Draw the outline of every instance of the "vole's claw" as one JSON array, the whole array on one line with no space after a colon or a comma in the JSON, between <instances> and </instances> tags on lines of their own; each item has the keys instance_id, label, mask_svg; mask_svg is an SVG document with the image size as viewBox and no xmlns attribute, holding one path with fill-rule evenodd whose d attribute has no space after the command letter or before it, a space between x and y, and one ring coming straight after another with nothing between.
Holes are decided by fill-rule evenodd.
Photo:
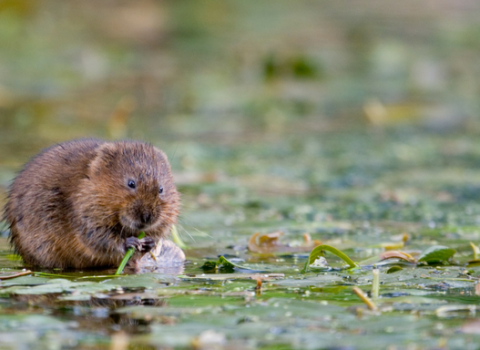
<instances>
[{"instance_id":1,"label":"vole's claw","mask_svg":"<svg viewBox=\"0 0 480 350\"><path fill-rule=\"evenodd\" d=\"M144 252L148 252L152 250L156 245L156 244L155 240L150 237L145 237L140 240L140 241L142 245L142 249L139 251Z\"/></svg>"},{"instance_id":2,"label":"vole's claw","mask_svg":"<svg viewBox=\"0 0 480 350\"><path fill-rule=\"evenodd\" d=\"M140 251L142 247L142 243L140 241L137 237L131 236L133 237L130 237L126 238L125 243L125 250L127 250L132 247L135 248L136 251Z\"/></svg>"},{"instance_id":3,"label":"vole's claw","mask_svg":"<svg viewBox=\"0 0 480 350\"><path fill-rule=\"evenodd\" d=\"M155 246L156 242L150 237L145 237L141 239L131 236L133 237L128 237L125 241L125 248L127 251L130 247L134 247L136 251L143 253L145 253L151 251Z\"/></svg>"}]
</instances>

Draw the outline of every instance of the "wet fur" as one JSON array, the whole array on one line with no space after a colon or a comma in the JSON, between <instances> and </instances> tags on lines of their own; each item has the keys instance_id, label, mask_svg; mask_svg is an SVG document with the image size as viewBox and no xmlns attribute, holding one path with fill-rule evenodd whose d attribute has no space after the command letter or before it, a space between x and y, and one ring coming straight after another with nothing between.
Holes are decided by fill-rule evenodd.
<instances>
[{"instance_id":1,"label":"wet fur","mask_svg":"<svg viewBox=\"0 0 480 350\"><path fill-rule=\"evenodd\" d=\"M178 214L179 195L174 185L169 163L164 153L149 144L129 141L109 142L93 139L86 139L59 144L45 150L29 162L16 178L10 188L5 214L11 230L10 240L16 251L27 264L46 267L75 268L118 266L125 253L125 240L145 230L146 236L157 241L168 233ZM128 179L134 179L137 185L135 191L127 186ZM133 264L141 258L140 254L135 254ZM159 185L163 186L163 193L159 193Z\"/></svg>"}]
</instances>

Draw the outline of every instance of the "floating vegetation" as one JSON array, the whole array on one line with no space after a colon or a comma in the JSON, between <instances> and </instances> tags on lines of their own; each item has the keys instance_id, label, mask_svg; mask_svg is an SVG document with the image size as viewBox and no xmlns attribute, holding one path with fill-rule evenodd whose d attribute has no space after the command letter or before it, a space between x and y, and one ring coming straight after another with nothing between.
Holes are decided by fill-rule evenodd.
<instances>
[{"instance_id":1,"label":"floating vegetation","mask_svg":"<svg viewBox=\"0 0 480 350\"><path fill-rule=\"evenodd\" d=\"M337 1L259 1L189 2L140 1L106 2L87 0L75 2L0 1L0 208L7 196L8 185L23 163L40 149L71 138L88 137L141 139L159 146L168 154L182 198L182 211L170 238L184 250L187 260L179 269L164 268L136 275L123 267L99 270L69 270L28 267L9 249L7 224L0 223L0 341L2 349L310 349L477 349L480 342L479 302L480 294L480 108L478 103L480 42L478 21L480 10L475 1L437 2L417 2L415 6L367 0L353 7Z\"/></svg>"},{"instance_id":2,"label":"floating vegetation","mask_svg":"<svg viewBox=\"0 0 480 350\"><path fill-rule=\"evenodd\" d=\"M419 262L434 263L447 263L450 258L457 252L453 249L445 246L432 246L427 249L419 256L418 260Z\"/></svg>"}]
</instances>

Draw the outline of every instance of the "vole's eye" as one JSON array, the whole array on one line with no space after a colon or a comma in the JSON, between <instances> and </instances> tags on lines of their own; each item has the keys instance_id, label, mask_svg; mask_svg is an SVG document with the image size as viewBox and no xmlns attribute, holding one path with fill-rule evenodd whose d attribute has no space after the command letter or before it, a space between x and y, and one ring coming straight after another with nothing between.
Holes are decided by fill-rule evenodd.
<instances>
[{"instance_id":1,"label":"vole's eye","mask_svg":"<svg viewBox=\"0 0 480 350\"><path fill-rule=\"evenodd\" d=\"M134 180L128 180L127 185L128 187L134 189L136 188L136 184Z\"/></svg>"},{"instance_id":2,"label":"vole's eye","mask_svg":"<svg viewBox=\"0 0 480 350\"><path fill-rule=\"evenodd\" d=\"M163 192L163 188L161 185L159 188L159 194L162 194Z\"/></svg>"}]
</instances>

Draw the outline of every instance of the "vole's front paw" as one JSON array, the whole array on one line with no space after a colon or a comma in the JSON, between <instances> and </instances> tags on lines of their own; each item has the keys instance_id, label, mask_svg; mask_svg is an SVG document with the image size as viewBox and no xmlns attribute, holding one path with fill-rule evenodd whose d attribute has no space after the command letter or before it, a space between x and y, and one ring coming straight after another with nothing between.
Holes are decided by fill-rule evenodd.
<instances>
[{"instance_id":1,"label":"vole's front paw","mask_svg":"<svg viewBox=\"0 0 480 350\"><path fill-rule=\"evenodd\" d=\"M129 248L133 247L136 251L139 251L141 249L142 245L140 241L137 237L132 236L127 238L126 238L124 246L126 252Z\"/></svg>"},{"instance_id":2,"label":"vole's front paw","mask_svg":"<svg viewBox=\"0 0 480 350\"><path fill-rule=\"evenodd\" d=\"M127 250L131 247L134 247L136 251L143 253L145 253L151 250L155 247L156 242L150 237L145 237L141 239L131 236L133 237L128 237L125 241L125 250Z\"/></svg>"},{"instance_id":3,"label":"vole's front paw","mask_svg":"<svg viewBox=\"0 0 480 350\"><path fill-rule=\"evenodd\" d=\"M142 249L138 251L145 253L151 251L156 245L156 244L155 240L150 237L145 237L139 240L140 241L142 245Z\"/></svg>"}]
</instances>

